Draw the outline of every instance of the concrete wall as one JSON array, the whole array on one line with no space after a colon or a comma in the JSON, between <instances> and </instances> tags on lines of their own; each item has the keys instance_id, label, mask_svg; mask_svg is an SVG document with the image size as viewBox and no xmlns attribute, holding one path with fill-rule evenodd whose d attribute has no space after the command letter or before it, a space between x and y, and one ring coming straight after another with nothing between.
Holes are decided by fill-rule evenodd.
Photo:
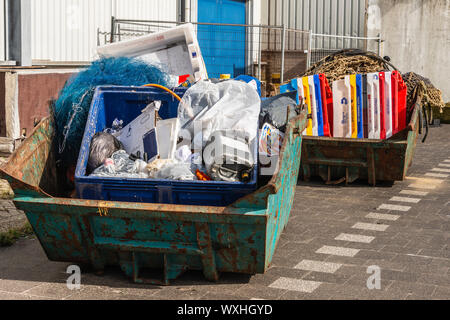
<instances>
[{"instance_id":1,"label":"concrete wall","mask_svg":"<svg viewBox=\"0 0 450 320\"><path fill-rule=\"evenodd\" d=\"M450 0L368 0L368 19L367 24L368 36L376 36L379 32L385 41L382 46L382 54L390 56L393 64L403 72L413 71L430 79L435 86L443 92L443 98L445 102L450 102L450 66L449 62L450 42Z\"/></svg>"}]
</instances>

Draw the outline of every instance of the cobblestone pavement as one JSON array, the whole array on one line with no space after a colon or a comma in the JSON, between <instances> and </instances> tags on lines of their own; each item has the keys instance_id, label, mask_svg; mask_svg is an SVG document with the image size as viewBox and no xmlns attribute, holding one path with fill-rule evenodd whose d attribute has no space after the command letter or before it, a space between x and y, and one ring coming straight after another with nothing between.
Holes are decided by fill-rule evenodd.
<instances>
[{"instance_id":1,"label":"cobblestone pavement","mask_svg":"<svg viewBox=\"0 0 450 320\"><path fill-rule=\"evenodd\" d=\"M450 124L439 128L432 128L426 144L418 143L413 165L410 169L407 180L390 185L380 185L374 188L361 184L354 184L350 186L325 186L322 182L299 183L296 192L296 199L287 228L283 233L270 268L265 274L252 276L232 274L222 274L218 283L206 282L200 272L188 272L168 287L133 284L126 279L118 268L108 269L104 276L99 277L88 271L82 273L81 290L69 291L66 285L68 263L49 262L35 237L21 240L10 248L0 248L0 299L275 299L450 299L450 252L449 248L450 222ZM369 290L367 286L369 271L376 272L379 267L381 281L380 288ZM9 201L0 203L0 217L16 214Z\"/></svg>"}]
</instances>

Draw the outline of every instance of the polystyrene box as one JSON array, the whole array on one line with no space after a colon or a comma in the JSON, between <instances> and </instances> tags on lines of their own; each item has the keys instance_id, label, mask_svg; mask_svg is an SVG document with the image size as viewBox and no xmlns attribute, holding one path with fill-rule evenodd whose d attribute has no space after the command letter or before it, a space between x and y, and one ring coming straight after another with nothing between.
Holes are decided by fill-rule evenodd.
<instances>
[{"instance_id":1,"label":"polystyrene box","mask_svg":"<svg viewBox=\"0 0 450 320\"><path fill-rule=\"evenodd\" d=\"M117 57L121 56L132 57L137 57L149 62L155 62L164 64L169 68L169 72L173 75L191 75L195 81L208 78L206 67L203 58L192 24L188 23L163 31L154 33L130 40L123 41L102 46L97 49L98 56L109 57Z\"/></svg>"}]
</instances>

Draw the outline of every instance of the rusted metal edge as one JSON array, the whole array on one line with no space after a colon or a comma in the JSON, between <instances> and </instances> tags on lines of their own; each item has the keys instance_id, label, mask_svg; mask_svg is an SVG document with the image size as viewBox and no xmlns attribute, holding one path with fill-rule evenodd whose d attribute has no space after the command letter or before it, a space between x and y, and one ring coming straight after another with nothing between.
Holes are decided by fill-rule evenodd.
<instances>
[{"instance_id":1,"label":"rusted metal edge","mask_svg":"<svg viewBox=\"0 0 450 320\"><path fill-rule=\"evenodd\" d=\"M300 115L289 121L285 135L285 137L292 135L292 137L300 135L303 130L301 127L301 123L306 124L307 110L303 109ZM279 175L279 170L272 176L272 177L267 186L271 186L273 189L273 193L277 193L281 186L281 181L282 180L278 179ZM280 153L281 156L279 157L277 167L279 168L283 162L285 153L285 149L288 147L289 139L284 139Z\"/></svg>"},{"instance_id":2,"label":"rusted metal edge","mask_svg":"<svg viewBox=\"0 0 450 320\"><path fill-rule=\"evenodd\" d=\"M8 182L15 193L20 193L20 194L36 196L52 197L38 186L35 186L25 182L19 177L13 173L8 170L12 163L16 158L21 150L19 146L8 158L7 162L0 167L0 177ZM47 122L51 121L51 115L42 119L39 123L33 130L31 134L22 142L22 145L26 145L27 142L32 140L34 135L37 131L42 130L42 126ZM27 158L30 156L28 154Z\"/></svg>"},{"instance_id":3,"label":"rusted metal edge","mask_svg":"<svg viewBox=\"0 0 450 320\"><path fill-rule=\"evenodd\" d=\"M6 172L1 168L0 169L0 178L5 180L9 183L11 188L13 189L14 193L30 196L46 197L47 198L52 197L40 188L29 184L24 182L21 180L11 175Z\"/></svg>"},{"instance_id":4,"label":"rusted metal edge","mask_svg":"<svg viewBox=\"0 0 450 320\"><path fill-rule=\"evenodd\" d=\"M92 200L73 199L61 198L53 198L17 197L13 201L21 210L31 209L36 205L46 206L46 212L53 212L61 214L65 213L83 216L95 216L121 218L131 218L135 216L139 218L148 219L165 219L181 221L197 221L202 222L209 217L214 220L231 221L238 218L240 223L246 223L261 224L265 223L267 217L265 210L257 210L249 211L249 208L219 207L163 204L147 203L123 202ZM89 209L82 212L77 212L77 208Z\"/></svg>"},{"instance_id":5,"label":"rusted metal edge","mask_svg":"<svg viewBox=\"0 0 450 320\"><path fill-rule=\"evenodd\" d=\"M268 184L260 188L254 192L237 200L237 201L230 205L234 207L242 207L242 204L248 203L252 203L256 205L264 203L267 207L267 200L269 195L277 193L281 187L282 182L279 178L279 172L284 159L285 151L289 144L291 139L288 137L292 137L293 140L295 135L296 136L300 135L306 125L307 115L307 111L304 107L300 114L296 117L290 120L288 123L285 135L280 152L280 156L278 160L276 173L272 177ZM300 150L301 153L301 147Z\"/></svg>"},{"instance_id":6,"label":"rusted metal edge","mask_svg":"<svg viewBox=\"0 0 450 320\"><path fill-rule=\"evenodd\" d=\"M417 125L418 119L419 109L421 106L421 99L418 99L418 101L416 101L414 109L412 114L411 119L407 127L408 131L415 131Z\"/></svg>"}]
</instances>

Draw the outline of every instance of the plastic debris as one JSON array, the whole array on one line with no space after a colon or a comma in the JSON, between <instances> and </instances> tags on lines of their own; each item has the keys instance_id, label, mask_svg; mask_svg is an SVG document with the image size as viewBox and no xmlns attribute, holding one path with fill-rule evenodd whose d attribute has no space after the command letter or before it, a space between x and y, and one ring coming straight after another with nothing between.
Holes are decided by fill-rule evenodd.
<instances>
[{"instance_id":1,"label":"plastic debris","mask_svg":"<svg viewBox=\"0 0 450 320\"><path fill-rule=\"evenodd\" d=\"M242 172L250 173L255 164L255 160L251 150L252 150L250 140L246 133L240 130L223 130L219 131L215 131L203 152L203 157L208 173L213 179L233 182L242 181Z\"/></svg>"},{"instance_id":2,"label":"plastic debris","mask_svg":"<svg viewBox=\"0 0 450 320\"><path fill-rule=\"evenodd\" d=\"M270 157L279 155L284 137L284 134L271 125L265 122L261 131L259 139L259 156L265 156Z\"/></svg>"},{"instance_id":3,"label":"plastic debris","mask_svg":"<svg viewBox=\"0 0 450 320\"><path fill-rule=\"evenodd\" d=\"M190 162L190 159L192 155L192 153L190 149L187 145L183 145L182 147L178 148L175 154L175 159L181 162Z\"/></svg>"},{"instance_id":4,"label":"plastic debris","mask_svg":"<svg viewBox=\"0 0 450 320\"><path fill-rule=\"evenodd\" d=\"M196 175L198 179L198 180L203 181L211 181L212 179L206 174L197 169L196 171Z\"/></svg>"},{"instance_id":5,"label":"plastic debris","mask_svg":"<svg viewBox=\"0 0 450 320\"><path fill-rule=\"evenodd\" d=\"M123 120L120 120L116 118L113 122L111 126L111 128L106 128L104 131L104 132L112 134L114 134L122 130L123 126Z\"/></svg>"},{"instance_id":6,"label":"plastic debris","mask_svg":"<svg viewBox=\"0 0 450 320\"><path fill-rule=\"evenodd\" d=\"M147 169L148 171L149 177L154 177L158 171L162 169L166 164L172 164L176 162L172 159L156 159L147 165Z\"/></svg>"},{"instance_id":7,"label":"plastic debris","mask_svg":"<svg viewBox=\"0 0 450 320\"><path fill-rule=\"evenodd\" d=\"M156 126L156 130L158 145L158 153L161 159L174 159L177 145L178 134L179 130L179 122L178 118L171 118L173 119L162 120L158 120Z\"/></svg>"},{"instance_id":8,"label":"plastic debris","mask_svg":"<svg viewBox=\"0 0 450 320\"><path fill-rule=\"evenodd\" d=\"M105 160L104 164L97 168L93 172L90 176L104 177L137 178L148 178L148 173L142 170L146 168L146 164L142 166L141 160L134 161L130 159L128 155L125 150L119 150L112 155L110 159ZM110 160L112 160L112 164Z\"/></svg>"},{"instance_id":9,"label":"plastic debris","mask_svg":"<svg viewBox=\"0 0 450 320\"><path fill-rule=\"evenodd\" d=\"M137 154L138 151L142 156L147 152L149 159L158 155L158 146L155 128L156 118L156 111L160 109L161 101L155 101L147 105L146 109L143 109L141 114L128 124L121 130L117 134L117 139L122 142L126 151L130 154Z\"/></svg>"},{"instance_id":10,"label":"plastic debris","mask_svg":"<svg viewBox=\"0 0 450 320\"><path fill-rule=\"evenodd\" d=\"M94 135L91 142L88 164L87 168L89 172L93 171L104 163L105 159L110 158L113 154L115 152L123 148L123 146L119 140L109 133L99 132Z\"/></svg>"},{"instance_id":11,"label":"plastic debris","mask_svg":"<svg viewBox=\"0 0 450 320\"><path fill-rule=\"evenodd\" d=\"M191 164L185 163L174 162L172 163L168 162L162 166L151 178L157 179L180 180L196 180L195 175L191 172L190 165Z\"/></svg>"},{"instance_id":12,"label":"plastic debris","mask_svg":"<svg viewBox=\"0 0 450 320\"><path fill-rule=\"evenodd\" d=\"M226 129L240 130L248 136L250 142L256 137L258 126L258 121L261 100L256 90L250 85L241 81L231 80L215 83L205 80L197 83L187 90L179 106L178 116L182 130L187 130L197 143L201 140L201 146L204 147L209 140L213 132ZM201 128L201 132L195 132L194 128ZM197 137L201 134L201 139Z\"/></svg>"},{"instance_id":13,"label":"plastic debris","mask_svg":"<svg viewBox=\"0 0 450 320\"><path fill-rule=\"evenodd\" d=\"M287 120L294 118L299 114L299 110L300 109L296 108L297 104L297 92L286 92L273 97L267 98L261 102L261 112L259 117L260 125L267 123L272 125L276 128L283 132L286 130Z\"/></svg>"},{"instance_id":14,"label":"plastic debris","mask_svg":"<svg viewBox=\"0 0 450 320\"><path fill-rule=\"evenodd\" d=\"M197 40L195 28L192 24L188 23L176 27L167 29L132 39L113 43L97 48L97 51L100 56L118 56L137 57L143 61L156 62L160 63L166 66L170 74L174 76L174 85L184 81L187 75L194 82L203 79L207 79L208 75L201 51Z\"/></svg>"}]
</instances>

